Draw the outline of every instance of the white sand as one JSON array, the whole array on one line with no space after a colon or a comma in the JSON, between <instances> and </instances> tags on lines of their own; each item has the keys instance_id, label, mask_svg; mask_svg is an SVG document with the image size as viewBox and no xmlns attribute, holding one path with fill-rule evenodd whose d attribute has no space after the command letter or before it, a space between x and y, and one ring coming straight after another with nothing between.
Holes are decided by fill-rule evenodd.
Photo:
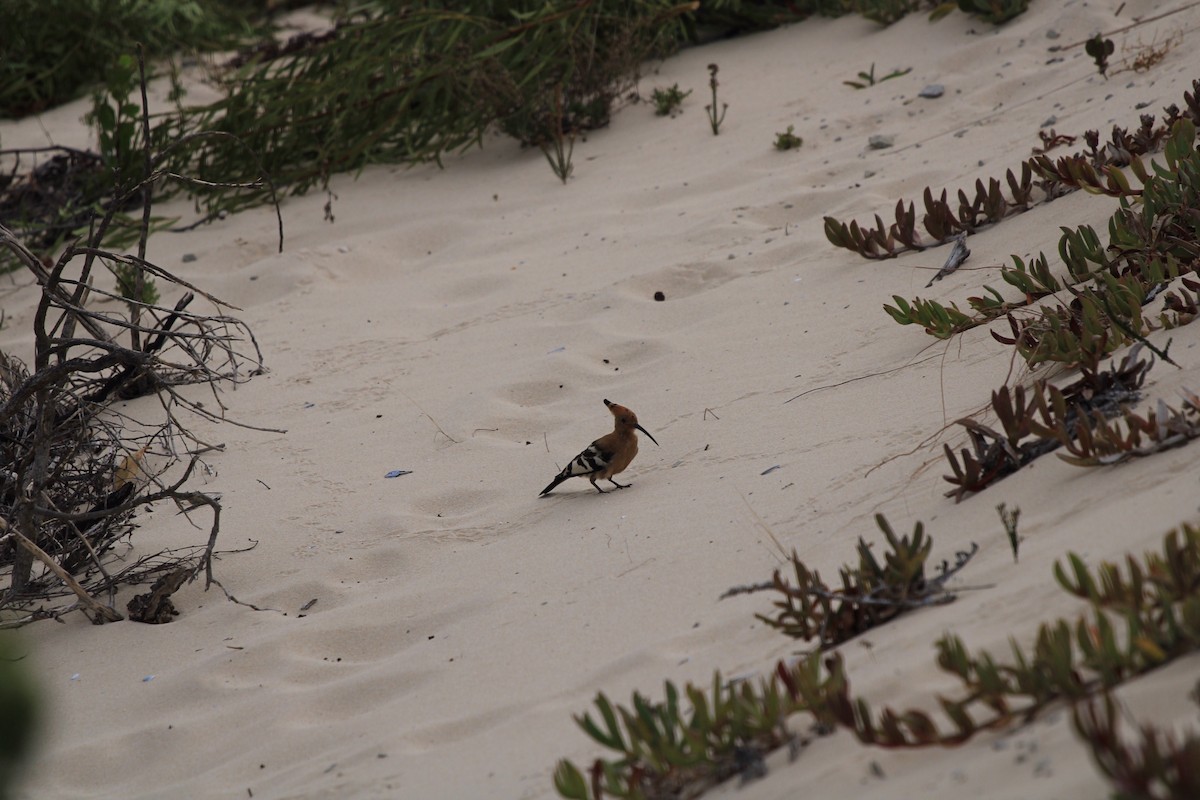
<instances>
[{"instance_id":1,"label":"white sand","mask_svg":"<svg viewBox=\"0 0 1200 800\"><path fill-rule=\"evenodd\" d=\"M961 271L924 290L946 248L873 263L827 243L821 217L868 220L929 187L966 188L1020 164L1049 116L1062 134L1125 125L1180 99L1194 76L1200 7L1116 37L1119 50L1189 31L1151 72L1101 78L1080 45L1049 66L1049 46L1070 44L1162 9L1154 1L1041 2L1000 30L957 13L933 25L918 14L886 30L860 19L820 20L684 52L641 84L693 89L678 119L656 118L647 104L629 107L575 148L576 177L562 187L539 154L499 138L438 168L378 169L336 180L335 224L322 223L323 195L286 202L286 252L274 255L273 212L259 209L193 233L154 237L149 257L240 307L263 347L270 373L225 396L234 419L288 429L285 436L225 427L204 432L227 445L205 487L223 495L222 547L259 546L219 560L216 574L239 599L287 613L251 611L195 584L176 596L182 614L172 625L41 623L25 631L51 701L50 717L25 797L218 798L551 798L553 764L564 755L582 765L603 753L571 721L600 690L625 703L634 688L658 697L663 682L760 673L803 647L755 621L772 600L765 594L717 602L726 587L768 579L781 559L765 529L827 576L854 559L856 538L881 541L871 516L883 511L899 531L924 520L940 560L976 541L982 549L959 583L977 586L951 605L910 615L842 647L854 689L878 704L930 706L934 693L958 689L934 667L932 641L947 630L1005 657L1010 635L1030 643L1038 624L1082 609L1053 583L1051 564L1073 549L1092 562L1159 547L1164 532L1196 515L1195 445L1115 468L1080 470L1049 456L960 505L944 497L946 465L934 433L983 406L1008 376L1013 355L980 327L944 345L882 313L893 294L958 301L999 280L1010 255L1055 254L1060 225L1103 225L1114 201L1076 193L969 238L973 255ZM794 763L775 753L767 779L716 797L1099 797L1106 790L1060 708L1023 728L979 736L959 749L895 753L861 746L845 732L817 741ZM536 493L583 446L612 427L603 397L632 407L654 437L625 474L634 488L601 496L580 479L539 500ZM1200 663L1195 656L1127 686L1135 708L1162 722L1197 718L1186 696ZM1185 369L1157 365L1145 390L1172 403L1180 386L1200 387L1200 325L1154 336ZM168 509L141 517L135 541L148 548L202 537ZM4 349L26 351L33 292L5 297ZM704 119L709 62L716 62L728 116L717 138ZM1021 562L1015 565L995 505L1020 506ZM77 136L79 104L41 119L55 140ZM879 76L904 66L913 72L860 92L841 84L874 63ZM43 139L29 122L0 129L6 147ZM774 135L791 124L805 142L799 151L775 152ZM874 133L895 135L895 148L867 151ZM942 82L942 99L918 99L918 90Z\"/></svg>"}]
</instances>

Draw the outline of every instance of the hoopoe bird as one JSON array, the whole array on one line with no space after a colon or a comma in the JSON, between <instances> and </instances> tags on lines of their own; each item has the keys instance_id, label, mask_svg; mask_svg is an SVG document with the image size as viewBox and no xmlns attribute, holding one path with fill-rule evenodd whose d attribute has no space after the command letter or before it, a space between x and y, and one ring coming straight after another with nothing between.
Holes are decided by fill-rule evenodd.
<instances>
[{"instance_id":1,"label":"hoopoe bird","mask_svg":"<svg viewBox=\"0 0 1200 800\"><path fill-rule=\"evenodd\" d=\"M596 440L573 459L538 496L544 496L570 477L587 477L599 493L607 493L597 485L597 480L608 480L619 488L627 488L630 484L620 484L612 477L626 469L638 452L638 444L634 429L643 432L658 446L654 437L639 424L635 413L629 409L605 399L604 403L615 418L614 431Z\"/></svg>"}]
</instances>

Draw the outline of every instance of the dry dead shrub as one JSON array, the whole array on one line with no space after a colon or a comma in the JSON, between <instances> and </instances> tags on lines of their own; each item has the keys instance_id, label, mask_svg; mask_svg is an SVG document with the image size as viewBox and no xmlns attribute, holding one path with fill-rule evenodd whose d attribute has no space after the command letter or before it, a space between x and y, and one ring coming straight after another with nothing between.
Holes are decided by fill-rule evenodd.
<instances>
[{"instance_id":1,"label":"dry dead shrub","mask_svg":"<svg viewBox=\"0 0 1200 800\"><path fill-rule=\"evenodd\" d=\"M70 245L48 266L0 224L0 247L27 269L42 290L33 321L34 353L31 368L7 354L0 354L0 627L13 627L81 609L95 624L124 618L114 606L116 587L169 577L148 605L142 601L137 618L166 622L170 615L169 590L205 572L206 587L213 582L211 563L219 527L220 505L216 496L186 486L203 465L203 454L217 448L202 441L188 427L195 419L224 420L220 385L241 383L262 369L261 353L248 327L220 310L232 307L141 257L102 250L83 242ZM211 514L206 541L191 547L132 557L129 541L136 509L168 499L189 515L202 506ZM104 269L180 296L172 308L137 300L100 287L109 281ZM152 423L116 408L117 402L148 396L158 400ZM218 311L207 314L191 310L200 297ZM198 400L197 384L208 386L205 398ZM103 223L89 239L101 242ZM133 406L144 416L148 407L143 403Z\"/></svg>"}]
</instances>

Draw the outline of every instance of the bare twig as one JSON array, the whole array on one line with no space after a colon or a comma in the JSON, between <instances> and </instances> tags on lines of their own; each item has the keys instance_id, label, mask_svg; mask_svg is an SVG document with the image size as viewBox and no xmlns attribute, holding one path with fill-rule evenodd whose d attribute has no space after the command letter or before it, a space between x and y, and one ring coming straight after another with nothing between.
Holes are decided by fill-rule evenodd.
<instances>
[{"instance_id":1,"label":"bare twig","mask_svg":"<svg viewBox=\"0 0 1200 800\"><path fill-rule=\"evenodd\" d=\"M9 525L0 517L0 530L4 530L11 534L21 546L35 558L41 562L71 589L83 605L95 615L92 619L95 624L119 621L125 618L118 612L95 601L73 577L59 566L50 555L19 531Z\"/></svg>"}]
</instances>

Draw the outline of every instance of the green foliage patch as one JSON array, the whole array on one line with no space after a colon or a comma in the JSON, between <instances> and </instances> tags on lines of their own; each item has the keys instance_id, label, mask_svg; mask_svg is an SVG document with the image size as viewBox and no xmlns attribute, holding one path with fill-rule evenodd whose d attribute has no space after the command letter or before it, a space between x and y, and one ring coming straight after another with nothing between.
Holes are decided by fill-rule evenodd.
<instances>
[{"instance_id":1,"label":"green foliage patch","mask_svg":"<svg viewBox=\"0 0 1200 800\"><path fill-rule=\"evenodd\" d=\"M795 579L794 584L776 570L771 583L737 588L722 597L766 589L774 590L778 594L773 615L756 614L757 619L789 636L807 641L817 638L820 649L828 649L915 609L952 602L957 596L946 590L946 584L977 552L977 545L956 554L954 566L942 561L941 566L926 572L933 541L925 534L923 524L917 522L911 535L897 535L883 515L877 513L875 520L888 545L881 562L875 555L870 544L860 538L857 545L859 560L857 568L846 565L839 569L840 588L830 587L793 552L791 560Z\"/></svg>"},{"instance_id":2,"label":"green foliage patch","mask_svg":"<svg viewBox=\"0 0 1200 800\"><path fill-rule=\"evenodd\" d=\"M246 3L226 0L5 0L3 7L3 33L0 37L0 117L20 117L47 109L77 97L98 80L98 69L132 52L134 42L141 42L151 56L166 55L181 50L208 50L229 49L263 32L256 20L268 5L264 0Z\"/></svg>"},{"instance_id":3,"label":"green foliage patch","mask_svg":"<svg viewBox=\"0 0 1200 800\"><path fill-rule=\"evenodd\" d=\"M652 90L651 101L654 105L656 115L673 117L680 113L681 102L693 92L689 89L685 93L676 83L669 87L656 87Z\"/></svg>"},{"instance_id":4,"label":"green foliage patch","mask_svg":"<svg viewBox=\"0 0 1200 800\"><path fill-rule=\"evenodd\" d=\"M736 774L762 774L764 753L787 744L796 757L807 740L788 728L789 717L802 712L812 716L817 733L843 727L863 744L892 748L959 745L980 733L1031 719L1058 701L1083 702L1200 648L1200 528L1186 524L1164 536L1161 552L1126 558L1125 568L1105 562L1090 570L1077 554L1054 566L1055 579L1064 590L1087 601L1090 609L1073 620L1060 619L1040 626L1029 648L1012 639L1007 661L984 651L972 654L958 637L948 634L935 643L938 667L962 683L958 696L939 696L938 717L922 708L874 710L867 700L853 695L842 655L814 653L793 663L779 662L768 677L733 683L716 674L709 692L689 684L681 691L669 681L664 684L664 701L654 702L635 691L631 707L615 705L601 692L595 699L596 717L589 712L574 717L584 733L616 757L596 759L586 771L564 758L555 768L554 785L561 796L575 800L600 800L605 797L637 799L694 796ZM1110 773L1117 781L1130 774L1175 777L1174 766L1194 751L1194 737L1143 750L1143 757L1118 755ZM1084 739L1102 758L1116 746L1099 716L1079 726ZM1193 772L1188 768L1178 785L1188 786ZM1187 794L1146 795L1182 800Z\"/></svg>"},{"instance_id":5,"label":"green foliage patch","mask_svg":"<svg viewBox=\"0 0 1200 800\"><path fill-rule=\"evenodd\" d=\"M121 159L142 150L136 137L148 137L163 175L190 177L153 185L157 194L185 191L195 197L204 222L245 207L275 200L276 190L297 194L328 186L329 176L379 163L441 162L442 156L481 143L486 132L495 128L543 150L554 173L564 181L572 174L571 157L576 140L586 131L606 125L615 108L628 96L646 59L668 55L683 43L798 21L810 15L877 14L893 0L713 0L615 0L611 2L482 0L404 4L381 0L334 6L330 28L278 40L266 38L263 20L278 3L197 2L193 0L52 0L49 4L15 0L5 7L6 37L0 45L0 115L36 112L100 83L91 118L102 142L100 155L62 148L48 159L43 151L4 151L17 162L0 192L0 210L27 244L48 254L85 229L108 194L98 188ZM127 61L138 41L149 59L181 49L232 49L260 39L208 73L219 99L203 105L188 104L176 69L168 68L174 109L154 115L149 131L133 129L128 100L135 85ZM119 216L109 230L111 247L136 238L136 227ZM715 72L708 124L717 135L728 104L717 101ZM778 143L796 147L799 138L781 137Z\"/></svg>"},{"instance_id":6,"label":"green foliage patch","mask_svg":"<svg viewBox=\"0 0 1200 800\"><path fill-rule=\"evenodd\" d=\"M856 89L864 89L885 81L905 75L912 71L912 67L903 69L896 68L887 74L877 79L875 73L875 65L873 62L868 71L859 71L857 81L851 80L843 81L843 84Z\"/></svg>"},{"instance_id":7,"label":"green foliage patch","mask_svg":"<svg viewBox=\"0 0 1200 800\"><path fill-rule=\"evenodd\" d=\"M1088 745L1097 764L1116 792L1117 800L1189 800L1200 796L1200 732L1193 730L1180 735L1147 723L1142 723L1134 733L1126 733L1112 696L1106 693L1101 700L1091 700L1076 705L1072 714L1073 725L1079 737Z\"/></svg>"},{"instance_id":8,"label":"green foliage patch","mask_svg":"<svg viewBox=\"0 0 1200 800\"><path fill-rule=\"evenodd\" d=\"M778 150L783 151L800 148L803 144L803 139L794 133L794 125L788 125L786 131L776 133L776 138L773 146Z\"/></svg>"}]
</instances>

